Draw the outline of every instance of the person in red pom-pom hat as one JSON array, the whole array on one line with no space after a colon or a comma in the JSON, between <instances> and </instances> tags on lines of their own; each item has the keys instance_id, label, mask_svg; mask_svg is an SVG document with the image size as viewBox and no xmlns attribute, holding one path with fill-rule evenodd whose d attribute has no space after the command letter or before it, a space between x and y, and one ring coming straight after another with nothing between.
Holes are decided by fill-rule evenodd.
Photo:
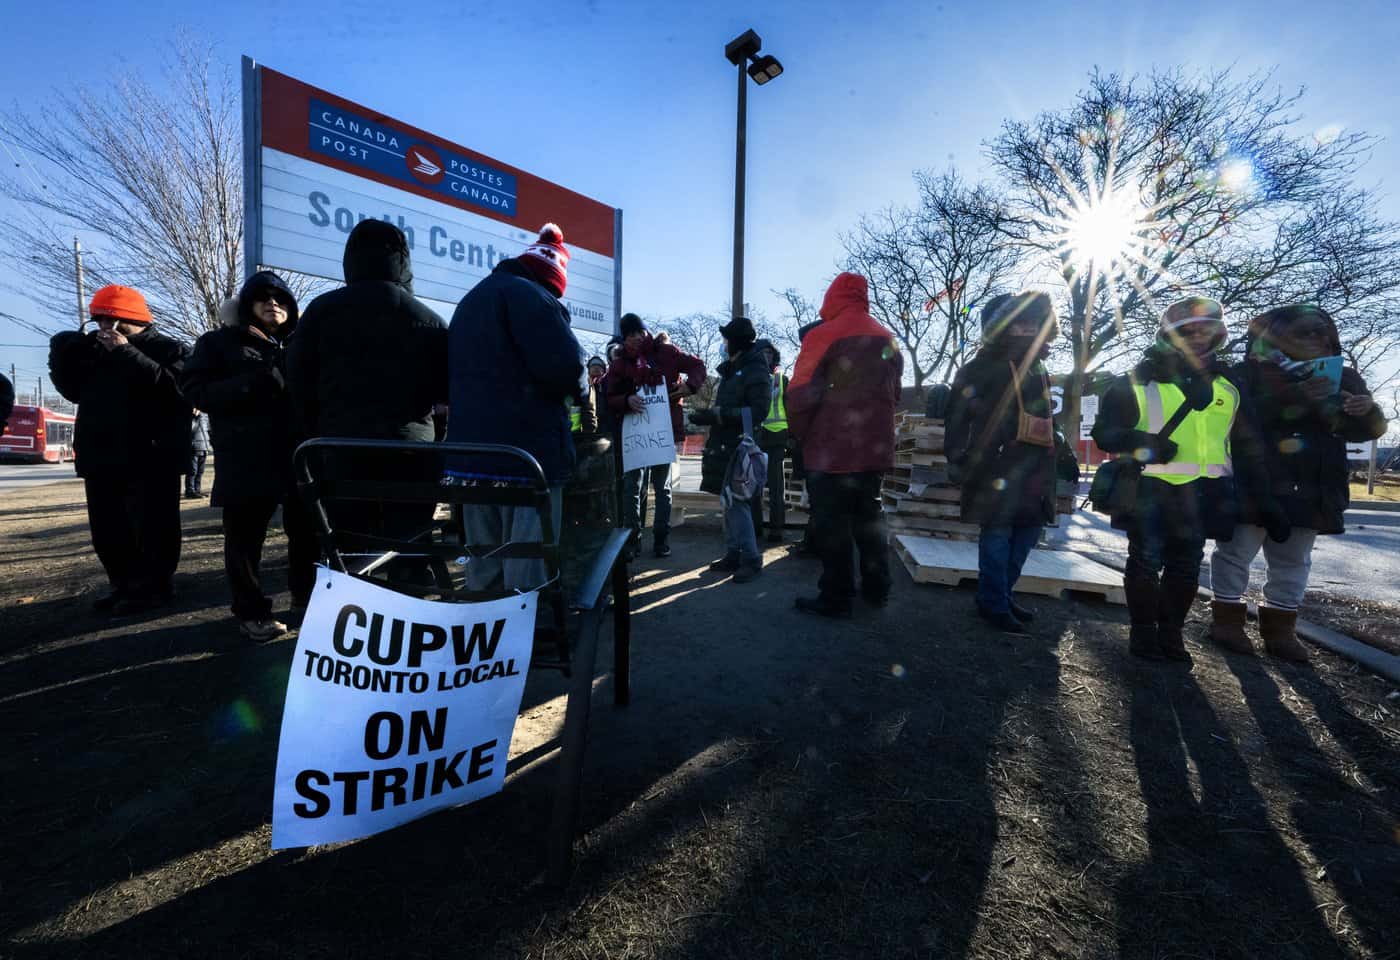
<instances>
[{"instance_id":1,"label":"person in red pom-pom hat","mask_svg":"<svg viewBox=\"0 0 1400 960\"><path fill-rule=\"evenodd\" d=\"M547 223L534 241L519 256L502 261L459 302L449 326L449 411L446 441L453 443L506 444L528 451L538 463L551 490L553 534L558 542L563 488L576 462L567 402L587 396L582 351L572 331L568 309L559 301L566 287L568 255L559 226ZM463 512L468 540L475 544L539 541L543 533L540 517L533 508L474 506ZM540 561L482 558L468 568L468 586L474 590L505 588L535 589L544 583L544 564ZM447 474L452 481L466 483L527 482L520 462L499 457L458 455L447 458Z\"/></svg>"},{"instance_id":2,"label":"person in red pom-pom hat","mask_svg":"<svg viewBox=\"0 0 1400 960\"><path fill-rule=\"evenodd\" d=\"M567 267L570 255L563 242L563 231L554 223L547 223L541 229L538 240L526 249L519 257L521 263L537 281L559 298L563 297L567 284Z\"/></svg>"},{"instance_id":3,"label":"person in red pom-pom hat","mask_svg":"<svg viewBox=\"0 0 1400 960\"><path fill-rule=\"evenodd\" d=\"M51 339L49 360L50 378L61 394L78 405L74 442L77 472L84 480L93 547L108 576L112 591L93 602L95 611L131 615L169 602L181 548L180 477L186 466L189 447L190 409L177 384L190 348L156 331L153 317L141 293L129 287L108 284L94 293L89 311L98 329L92 332L64 331Z\"/></svg>"}]
</instances>

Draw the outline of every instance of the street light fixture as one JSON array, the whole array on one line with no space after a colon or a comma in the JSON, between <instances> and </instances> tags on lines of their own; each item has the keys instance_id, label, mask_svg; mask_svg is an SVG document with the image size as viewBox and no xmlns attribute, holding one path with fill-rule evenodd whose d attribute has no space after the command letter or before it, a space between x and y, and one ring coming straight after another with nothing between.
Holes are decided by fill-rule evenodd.
<instances>
[{"instance_id":1,"label":"street light fixture","mask_svg":"<svg viewBox=\"0 0 1400 960\"><path fill-rule=\"evenodd\" d=\"M760 87L783 73L781 62L771 55L758 56L762 43L761 38L750 28L725 46L725 57L738 68L738 102L737 115L733 282L731 306L731 317L740 317L744 311L743 288L745 174L747 73Z\"/></svg>"}]
</instances>

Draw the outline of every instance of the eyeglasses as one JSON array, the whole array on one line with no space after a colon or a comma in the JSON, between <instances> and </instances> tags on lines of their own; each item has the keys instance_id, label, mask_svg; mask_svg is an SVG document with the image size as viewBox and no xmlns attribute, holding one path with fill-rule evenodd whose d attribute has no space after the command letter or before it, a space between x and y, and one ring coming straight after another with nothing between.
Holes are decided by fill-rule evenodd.
<instances>
[{"instance_id":1,"label":"eyeglasses","mask_svg":"<svg viewBox=\"0 0 1400 960\"><path fill-rule=\"evenodd\" d=\"M268 290L264 290L257 293L253 296L253 304L270 302L283 307L285 310L285 306L274 291Z\"/></svg>"}]
</instances>

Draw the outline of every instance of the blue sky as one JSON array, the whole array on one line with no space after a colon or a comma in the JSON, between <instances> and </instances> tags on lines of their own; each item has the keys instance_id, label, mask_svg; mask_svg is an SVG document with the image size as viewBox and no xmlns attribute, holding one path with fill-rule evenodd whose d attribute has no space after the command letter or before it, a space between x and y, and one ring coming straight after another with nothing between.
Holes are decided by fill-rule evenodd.
<instances>
[{"instance_id":1,"label":"blue sky","mask_svg":"<svg viewBox=\"0 0 1400 960\"><path fill-rule=\"evenodd\" d=\"M245 52L267 65L624 209L624 307L653 317L720 308L729 298L732 225L735 77L722 52L725 42L752 26L787 71L763 89L750 86L747 299L774 315L780 306L769 290L792 286L817 299L835 270L840 234L864 212L912 198L911 171L955 163L975 177L982 166L980 149L1003 121L1066 105L1093 65L1125 72L1178 67L1195 70L1232 66L1240 72L1273 68L1282 87L1308 86L1300 123L1307 130L1338 123L1384 137L1362 179L1385 190L1384 213L1400 220L1400 67L1400 15L1393 4L1133 2L707 3L568 2L519 5L418 1L390 13L370 0L196 5L163 1L35 4L0 0L9 43L0 64L0 102L38 107L53 89L100 85L119 66L155 66L177 28L213 42L231 71ZM43 350L0 348L0 364L42 372ZM0 293L0 310L35 317L24 300ZM38 341L0 320L0 344Z\"/></svg>"}]
</instances>

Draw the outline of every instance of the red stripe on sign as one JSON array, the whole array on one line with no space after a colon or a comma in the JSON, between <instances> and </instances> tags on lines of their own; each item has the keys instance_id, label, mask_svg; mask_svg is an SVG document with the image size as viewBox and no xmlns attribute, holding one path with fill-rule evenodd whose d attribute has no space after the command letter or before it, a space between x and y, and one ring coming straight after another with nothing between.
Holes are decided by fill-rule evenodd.
<instances>
[{"instance_id":1,"label":"red stripe on sign","mask_svg":"<svg viewBox=\"0 0 1400 960\"><path fill-rule=\"evenodd\" d=\"M378 112L265 67L260 67L262 98L262 145L396 189L460 208L510 225L535 236L542 225L553 221L563 229L566 245L579 247L607 257L614 257L614 209L593 199ZM513 217L475 206L407 180L398 180L349 162L313 152L308 145L308 116L311 97L359 114L368 120L400 130L411 137L463 155L517 177L517 213Z\"/></svg>"}]
</instances>

